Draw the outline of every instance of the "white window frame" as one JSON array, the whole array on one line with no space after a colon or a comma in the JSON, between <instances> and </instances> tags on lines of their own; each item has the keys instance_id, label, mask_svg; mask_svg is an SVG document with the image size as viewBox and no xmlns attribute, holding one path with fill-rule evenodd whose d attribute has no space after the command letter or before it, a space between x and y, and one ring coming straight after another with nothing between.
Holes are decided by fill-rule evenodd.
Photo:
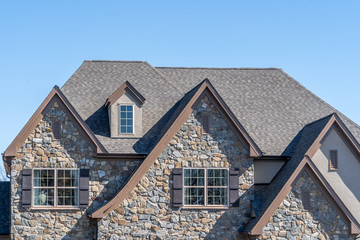
<instances>
[{"instance_id":1,"label":"white window frame","mask_svg":"<svg viewBox=\"0 0 360 240\"><path fill-rule=\"evenodd\" d=\"M196 167L184 167L183 170L182 178L183 182L183 187L182 191L184 207L199 208L203 207L210 208L219 208L228 207L230 206L229 201L229 184L230 186L229 179L229 168L213 167L206 168ZM207 186L207 170L210 170L208 169L223 170L227 170L228 184L228 186ZM185 188L204 188L204 205L189 205L185 204ZM227 190L227 201L226 205L208 205L208 188L226 188ZM203 169L204 171L204 186L185 186L185 170L189 170L187 169Z\"/></svg>"},{"instance_id":2,"label":"white window frame","mask_svg":"<svg viewBox=\"0 0 360 240\"><path fill-rule=\"evenodd\" d=\"M33 168L32 171L32 190L33 188L31 201L32 203L32 208L78 208L79 206L79 199L80 169L78 168ZM37 170L54 170L54 186L52 187L35 187L34 184L34 171ZM78 186L76 187L59 187L57 181L58 183L58 178L57 178L59 169L60 170L72 170L73 172L75 169L78 173ZM53 206L49 205L34 205L34 189L41 189L43 188L54 189L54 204ZM58 205L58 189L77 189L77 205Z\"/></svg>"},{"instance_id":3,"label":"white window frame","mask_svg":"<svg viewBox=\"0 0 360 240\"><path fill-rule=\"evenodd\" d=\"M135 131L135 108L133 103L119 103L118 106L118 134L119 136L124 135L134 135ZM132 106L132 111L133 115L132 120L132 132L130 133L121 133L121 106Z\"/></svg>"}]
</instances>

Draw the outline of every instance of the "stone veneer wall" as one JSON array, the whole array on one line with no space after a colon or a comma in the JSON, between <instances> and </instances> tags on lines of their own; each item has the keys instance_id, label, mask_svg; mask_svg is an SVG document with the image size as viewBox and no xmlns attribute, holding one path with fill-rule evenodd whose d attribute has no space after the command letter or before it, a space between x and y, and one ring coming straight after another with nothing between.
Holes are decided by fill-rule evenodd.
<instances>
[{"instance_id":1,"label":"stone veneer wall","mask_svg":"<svg viewBox=\"0 0 360 240\"><path fill-rule=\"evenodd\" d=\"M264 227L262 236L256 239L298 240L299 239L303 240L318 239L322 240L327 239L356 239L350 235L349 236L350 228L348 221L342 218L337 207L333 206L319 187L311 178L305 170L299 178L288 195L286 197L271 218L268 224ZM310 210L304 210L301 198L301 194L305 191L310 192Z\"/></svg>"},{"instance_id":2,"label":"stone veneer wall","mask_svg":"<svg viewBox=\"0 0 360 240\"><path fill-rule=\"evenodd\" d=\"M44 117L32 132L23 145L19 149L16 156L12 161L11 172L11 180L12 198L11 205L12 209L11 220L11 239L96 239L96 222L88 217L86 213L86 208L74 210L39 210L24 208L21 206L22 182L21 169L40 168L86 168L90 169L89 209L93 209L100 205L104 200L108 200L123 183L137 166L140 161L132 161L96 160L96 154L56 101ZM53 138L51 123L55 120L61 122L61 136L59 140Z\"/></svg>"},{"instance_id":3,"label":"stone veneer wall","mask_svg":"<svg viewBox=\"0 0 360 240\"><path fill-rule=\"evenodd\" d=\"M202 239L206 238L217 239L233 239L238 238L238 228L249 221L251 210L251 201L254 196L253 192L254 176L253 161L249 156L248 150L232 131L222 116L210 102L206 96L183 125L135 188L118 208L111 212L104 218L98 222L98 239L139 239L143 238L152 239ZM240 202L239 207L232 207L226 210L195 210L173 208L171 204L172 190L172 180L171 173L172 169L181 167L238 167L240 171ZM201 125L199 120L203 111L208 112L210 124L210 135L201 135Z\"/></svg>"}]
</instances>

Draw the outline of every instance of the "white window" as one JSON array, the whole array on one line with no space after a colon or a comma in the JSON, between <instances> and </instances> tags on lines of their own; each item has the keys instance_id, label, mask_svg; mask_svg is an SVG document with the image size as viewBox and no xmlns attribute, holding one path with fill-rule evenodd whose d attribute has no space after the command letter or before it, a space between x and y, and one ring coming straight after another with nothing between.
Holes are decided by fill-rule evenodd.
<instances>
[{"instance_id":1,"label":"white window","mask_svg":"<svg viewBox=\"0 0 360 240\"><path fill-rule=\"evenodd\" d=\"M72 206L70 207L78 206L79 182L79 169L33 169L33 206L46 206L55 207Z\"/></svg>"},{"instance_id":2,"label":"white window","mask_svg":"<svg viewBox=\"0 0 360 240\"><path fill-rule=\"evenodd\" d=\"M184 168L184 174L183 172L184 180L184 206L229 206L229 192L228 188L229 184L229 178L228 169L224 168Z\"/></svg>"},{"instance_id":3,"label":"white window","mask_svg":"<svg viewBox=\"0 0 360 240\"><path fill-rule=\"evenodd\" d=\"M120 119L119 128L119 134L133 134L134 130L134 116L133 105L120 105L120 114L119 121Z\"/></svg>"}]
</instances>

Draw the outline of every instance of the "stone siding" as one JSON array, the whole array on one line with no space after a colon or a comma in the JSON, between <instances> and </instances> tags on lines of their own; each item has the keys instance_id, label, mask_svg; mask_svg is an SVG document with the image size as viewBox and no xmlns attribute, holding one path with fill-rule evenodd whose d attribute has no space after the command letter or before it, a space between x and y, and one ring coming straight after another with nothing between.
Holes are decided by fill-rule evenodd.
<instances>
[{"instance_id":1,"label":"stone siding","mask_svg":"<svg viewBox=\"0 0 360 240\"><path fill-rule=\"evenodd\" d=\"M22 188L22 177L21 170L33 168L85 168L90 169L89 209L97 208L102 202L111 198L115 192L123 183L137 166L140 161L132 161L97 160L95 152L58 103L55 102L18 151L16 157L12 160L11 173L12 204L11 225L11 235L12 239L96 239L96 221L89 218L86 213L87 208L83 208L75 210L40 210L23 208L21 204ZM54 139L52 131L52 121L60 121L61 125L60 139Z\"/></svg>"},{"instance_id":2,"label":"stone siding","mask_svg":"<svg viewBox=\"0 0 360 240\"><path fill-rule=\"evenodd\" d=\"M354 236L349 235L350 229L349 222L344 220L337 207L330 203L328 199L320 188L311 178L305 170L303 172L289 193L275 212L271 218L268 224L264 227L262 236L256 239L298 240L299 239L303 240L318 239L322 240L327 239L355 239ZM308 210L304 210L301 194L306 191L310 193L310 207Z\"/></svg>"},{"instance_id":3,"label":"stone siding","mask_svg":"<svg viewBox=\"0 0 360 240\"><path fill-rule=\"evenodd\" d=\"M206 239L238 239L238 228L249 221L251 212L251 201L254 197L254 178L253 161L249 156L249 148L242 143L228 125L226 121L206 96L181 127L148 171L143 177L140 182L119 207L98 222L98 239ZM172 193L172 169L183 167L234 167L240 169L240 187L239 191L240 199L240 206L222 210L207 210L174 208L171 203ZM202 112L207 112L210 123L210 133L202 136L200 119Z\"/></svg>"}]
</instances>

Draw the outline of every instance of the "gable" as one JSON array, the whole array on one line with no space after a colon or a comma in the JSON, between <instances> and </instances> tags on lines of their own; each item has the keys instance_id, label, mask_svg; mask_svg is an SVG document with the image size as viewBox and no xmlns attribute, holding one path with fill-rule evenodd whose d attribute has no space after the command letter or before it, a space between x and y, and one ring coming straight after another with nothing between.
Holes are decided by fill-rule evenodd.
<instances>
[{"instance_id":1,"label":"gable","mask_svg":"<svg viewBox=\"0 0 360 240\"><path fill-rule=\"evenodd\" d=\"M244 214L239 214L239 212L245 213L250 211L251 207L250 201L254 182L253 167L253 160L249 156L249 145L243 142L233 131L226 119L218 110L210 99L205 94L187 118L182 124L147 171L141 178L137 184L118 206L98 221L99 231L99 238L105 237L109 234L121 232L123 237L137 237L151 240L155 235L162 239L168 239L172 237L180 238L187 236L191 238L210 238L221 239L225 236L235 236L239 234L236 226L242 225L251 217ZM239 169L240 174L239 189L235 189L240 196L238 206L229 207L225 206L204 206L192 207L185 203L175 206L175 178L175 170L181 170L181 168L196 168ZM203 126L202 115L208 115L209 127L207 133L202 131ZM202 224L197 225L195 232L194 222ZM110 220L114 224L107 224ZM211 209L207 212L206 208Z\"/></svg>"},{"instance_id":2,"label":"gable","mask_svg":"<svg viewBox=\"0 0 360 240\"><path fill-rule=\"evenodd\" d=\"M334 239L335 237L344 238L350 238L351 223L344 215L336 204L323 188L311 171L304 169L293 183L290 191L278 207L264 228L263 233L260 237L265 236L276 236L288 239L293 239L297 238L304 239L309 239L315 236L320 239Z\"/></svg>"},{"instance_id":3,"label":"gable","mask_svg":"<svg viewBox=\"0 0 360 240\"><path fill-rule=\"evenodd\" d=\"M106 152L105 148L102 145L96 138L88 127L65 97L56 85L33 115L20 132L9 146L5 151L3 157L4 162L7 173L9 174L10 172L9 166L11 158L15 156L17 151L37 125L47 112L49 108L53 106L55 102L65 111L68 116L79 130L85 139L89 142L91 147L97 152Z\"/></svg>"},{"instance_id":4,"label":"gable","mask_svg":"<svg viewBox=\"0 0 360 240\"><path fill-rule=\"evenodd\" d=\"M192 112L194 111L202 99L207 96L227 122L234 133L243 143L247 145L250 156L260 156L261 152L242 126L233 116L231 112L213 87L208 79L205 80L185 96L186 102L184 102L184 106L180 109L178 114L169 127L164 130L162 137L157 144L134 174L132 176L127 183L111 201L91 214L91 217L96 218L101 218L117 207L128 195L138 183L142 177L149 169L160 154Z\"/></svg>"},{"instance_id":5,"label":"gable","mask_svg":"<svg viewBox=\"0 0 360 240\"><path fill-rule=\"evenodd\" d=\"M349 142L347 138L341 130L337 127L330 129L328 134L324 138L321 145L312 158L312 160L326 180L327 180L341 200L343 201L345 205L353 214L359 223L360 221L360 174L359 176L360 168L360 156ZM338 157L338 170L331 170L329 165L330 163L330 150L336 150Z\"/></svg>"}]
</instances>

